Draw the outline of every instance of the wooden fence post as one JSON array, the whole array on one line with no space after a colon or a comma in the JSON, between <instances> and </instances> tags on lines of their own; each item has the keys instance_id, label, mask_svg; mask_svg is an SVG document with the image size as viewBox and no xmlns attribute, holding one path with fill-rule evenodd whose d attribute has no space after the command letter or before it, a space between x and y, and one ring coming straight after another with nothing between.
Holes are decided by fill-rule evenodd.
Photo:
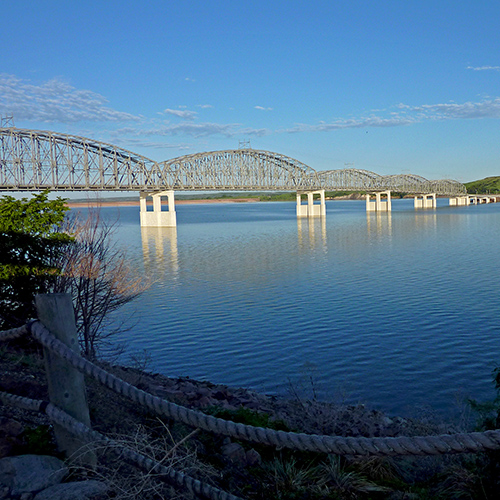
<instances>
[{"instance_id":1,"label":"wooden fence post","mask_svg":"<svg viewBox=\"0 0 500 500\"><path fill-rule=\"evenodd\" d=\"M84 375L49 350L44 347L44 356L50 402L66 412L81 422L90 427L89 411L86 398ZM61 293L59 294L41 294L34 297L39 320L55 337L79 354L79 347L73 306L70 294ZM54 424L54 430L58 447L67 457L82 463L92 466L96 463L95 453L84 449L85 443L60 426Z\"/></svg>"}]
</instances>

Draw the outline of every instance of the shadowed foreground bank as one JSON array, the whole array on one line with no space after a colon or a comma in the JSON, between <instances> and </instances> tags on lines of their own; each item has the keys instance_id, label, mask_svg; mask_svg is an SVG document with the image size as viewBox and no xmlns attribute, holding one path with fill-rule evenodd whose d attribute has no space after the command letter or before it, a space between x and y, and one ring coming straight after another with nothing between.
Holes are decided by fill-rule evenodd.
<instances>
[{"instance_id":1,"label":"shadowed foreground bank","mask_svg":"<svg viewBox=\"0 0 500 500\"><path fill-rule=\"evenodd\" d=\"M191 429L167 419L159 419L135 404L87 379L89 405L93 429L112 435L160 460L170 461L190 475L244 498L314 498L495 498L487 493L496 487L495 454L486 454L416 458L343 458L324 454L271 449L262 445L253 445ZM361 405L352 406L319 402L292 394L289 399L259 394L254 391L195 381L188 378L173 379L157 374L151 374L137 368L103 365L108 371L143 390L181 405L201 410L213 415L252 425L317 434L345 436L409 436L456 432L462 424L435 423L431 418L407 419L389 416ZM77 467L73 469L72 481L82 477L103 479L111 485L111 490L102 497L135 498L192 498L179 495L155 480L154 475L140 473L103 455L95 471L83 471ZM2 348L0 390L21 394L37 399L47 399L45 377L42 361L35 349L27 354L11 346ZM12 427L16 421L23 429L14 436L3 435L3 455L34 453L55 454L52 429L45 417L2 406L0 410L4 430Z\"/></svg>"}]
</instances>

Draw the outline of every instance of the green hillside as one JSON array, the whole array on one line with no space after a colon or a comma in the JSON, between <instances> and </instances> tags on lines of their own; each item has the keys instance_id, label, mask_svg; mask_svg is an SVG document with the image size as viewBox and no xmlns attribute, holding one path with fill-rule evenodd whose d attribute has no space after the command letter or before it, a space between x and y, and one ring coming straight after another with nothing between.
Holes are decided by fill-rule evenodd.
<instances>
[{"instance_id":1,"label":"green hillside","mask_svg":"<svg viewBox=\"0 0 500 500\"><path fill-rule=\"evenodd\" d=\"M488 177L484 179L470 182L465 184L468 194L500 194L500 176L495 176L493 177Z\"/></svg>"}]
</instances>

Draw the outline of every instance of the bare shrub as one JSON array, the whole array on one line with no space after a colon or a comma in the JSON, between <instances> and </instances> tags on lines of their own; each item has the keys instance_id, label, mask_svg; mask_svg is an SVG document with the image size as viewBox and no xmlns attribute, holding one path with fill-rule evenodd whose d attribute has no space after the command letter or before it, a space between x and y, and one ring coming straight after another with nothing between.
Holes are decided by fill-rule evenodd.
<instances>
[{"instance_id":1,"label":"bare shrub","mask_svg":"<svg viewBox=\"0 0 500 500\"><path fill-rule=\"evenodd\" d=\"M102 218L98 208L90 207L86 221L76 218L67 222L64 230L73 236L74 240L68 244L59 264L60 273L53 291L70 293L73 298L77 326L82 352L89 357L95 357L104 340L115 332L109 331L104 327L109 326L109 314L133 300L150 286L150 281L133 270L123 250L111 240L116 225Z\"/></svg>"}]
</instances>

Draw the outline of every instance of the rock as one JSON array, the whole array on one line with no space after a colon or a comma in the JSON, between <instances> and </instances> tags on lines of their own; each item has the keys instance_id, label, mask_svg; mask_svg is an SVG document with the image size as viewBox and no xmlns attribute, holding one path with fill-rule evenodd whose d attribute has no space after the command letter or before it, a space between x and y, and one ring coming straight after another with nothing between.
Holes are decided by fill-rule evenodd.
<instances>
[{"instance_id":1,"label":"rock","mask_svg":"<svg viewBox=\"0 0 500 500\"><path fill-rule=\"evenodd\" d=\"M225 400L226 400L228 396L227 392L224 392L219 390L215 392L214 392L212 396L215 399L220 400L218 401Z\"/></svg>"},{"instance_id":2,"label":"rock","mask_svg":"<svg viewBox=\"0 0 500 500\"><path fill-rule=\"evenodd\" d=\"M236 411L237 409L235 406L231 405L228 401L224 399L225 400L217 400L217 406L225 410L232 411Z\"/></svg>"},{"instance_id":3,"label":"rock","mask_svg":"<svg viewBox=\"0 0 500 500\"><path fill-rule=\"evenodd\" d=\"M245 404L246 409L247 408L253 410L260 410L261 408L261 404L257 401L251 401Z\"/></svg>"},{"instance_id":4,"label":"rock","mask_svg":"<svg viewBox=\"0 0 500 500\"><path fill-rule=\"evenodd\" d=\"M0 432L5 435L16 437L23 433L24 427L21 423L16 420L5 417L0 417Z\"/></svg>"},{"instance_id":5,"label":"rock","mask_svg":"<svg viewBox=\"0 0 500 500\"><path fill-rule=\"evenodd\" d=\"M24 456L10 457L0 459L0 485L7 486L10 490L11 495L19 496L25 493L36 492L58 483L67 475L68 469L61 460L51 456L23 455Z\"/></svg>"},{"instance_id":6,"label":"rock","mask_svg":"<svg viewBox=\"0 0 500 500\"><path fill-rule=\"evenodd\" d=\"M169 389L161 385L149 385L148 390L152 395L162 398L169 397L170 393Z\"/></svg>"},{"instance_id":7,"label":"rock","mask_svg":"<svg viewBox=\"0 0 500 500\"><path fill-rule=\"evenodd\" d=\"M193 405L201 408L209 406L213 403L212 402L207 396L202 396L202 397L198 399L198 401L193 402Z\"/></svg>"},{"instance_id":8,"label":"rock","mask_svg":"<svg viewBox=\"0 0 500 500\"><path fill-rule=\"evenodd\" d=\"M179 384L179 389L185 393L195 393L198 391L198 387L196 385L189 381L185 381L181 384Z\"/></svg>"},{"instance_id":9,"label":"rock","mask_svg":"<svg viewBox=\"0 0 500 500\"><path fill-rule=\"evenodd\" d=\"M199 396L197 392L193 391L189 392L184 392L184 396L189 402L193 402L193 400L198 400L199 398Z\"/></svg>"},{"instance_id":10,"label":"rock","mask_svg":"<svg viewBox=\"0 0 500 500\"><path fill-rule=\"evenodd\" d=\"M240 444L236 443L229 443L222 446L221 451L222 455L233 463L244 467L247 463L246 458L246 454L244 448Z\"/></svg>"},{"instance_id":11,"label":"rock","mask_svg":"<svg viewBox=\"0 0 500 500\"><path fill-rule=\"evenodd\" d=\"M0 459L9 456L13 448L12 438L10 437L2 436L4 437L0 437ZM0 498L2 498L1 495Z\"/></svg>"},{"instance_id":12,"label":"rock","mask_svg":"<svg viewBox=\"0 0 500 500\"><path fill-rule=\"evenodd\" d=\"M200 396L201 397L206 396L204 397L208 397L211 395L211 391L208 388L204 387L199 387L197 390L197 391Z\"/></svg>"},{"instance_id":13,"label":"rock","mask_svg":"<svg viewBox=\"0 0 500 500\"><path fill-rule=\"evenodd\" d=\"M5 417L0 417L0 459L9 456L15 447L20 446L22 441L20 437L24 430L24 426L16 420Z\"/></svg>"},{"instance_id":14,"label":"rock","mask_svg":"<svg viewBox=\"0 0 500 500\"><path fill-rule=\"evenodd\" d=\"M82 481L58 484L45 489L34 496L34 500L89 500L107 492L109 488L107 484L103 482L94 480L89 480L85 481Z\"/></svg>"},{"instance_id":15,"label":"rock","mask_svg":"<svg viewBox=\"0 0 500 500\"><path fill-rule=\"evenodd\" d=\"M251 467L257 465L261 464L262 460L261 456L260 455L256 450L252 448L252 449L246 451L246 465Z\"/></svg>"}]
</instances>

